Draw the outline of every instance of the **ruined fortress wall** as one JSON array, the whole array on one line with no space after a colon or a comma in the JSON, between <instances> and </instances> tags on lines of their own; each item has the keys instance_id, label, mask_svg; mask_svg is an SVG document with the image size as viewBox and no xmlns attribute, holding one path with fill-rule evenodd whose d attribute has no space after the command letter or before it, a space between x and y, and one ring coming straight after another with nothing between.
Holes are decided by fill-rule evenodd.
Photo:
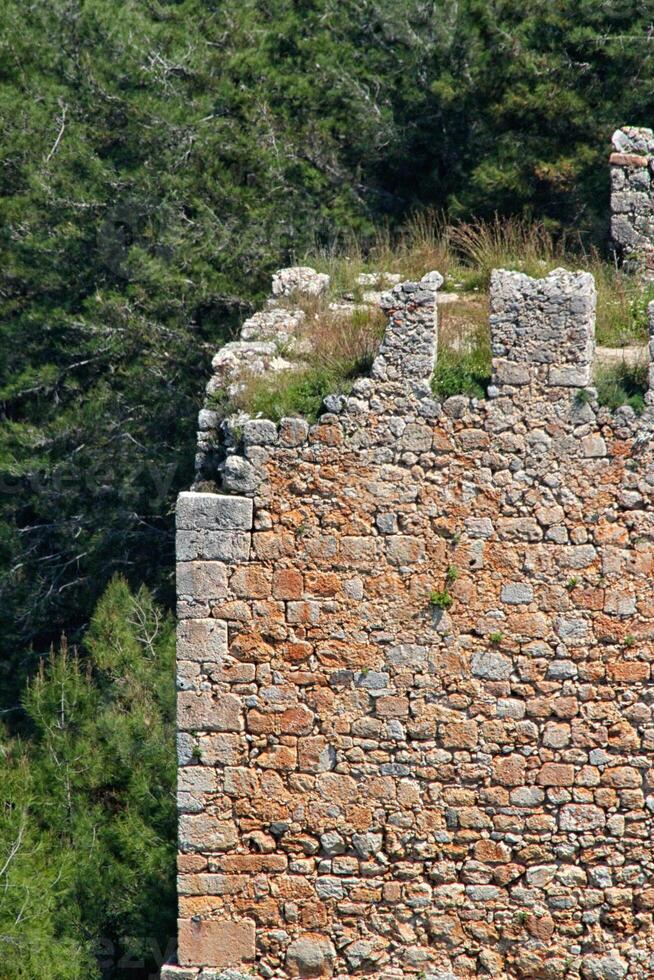
<instances>
[{"instance_id":1,"label":"ruined fortress wall","mask_svg":"<svg viewBox=\"0 0 654 980\"><path fill-rule=\"evenodd\" d=\"M490 319L495 372L488 400L434 400L428 383L437 352L437 273L397 287L383 299L390 325L370 378L358 380L349 396L329 398L329 410L314 426L298 419L248 421L230 435L221 493L182 493L178 503L179 863L179 965L163 968L166 980L374 975L378 977L645 978L654 976L654 733L652 673L654 654L654 447L654 408L639 418L627 407L612 414L598 407L591 384L595 294L591 275L559 270L541 281L501 270L493 273Z\"/></svg>"},{"instance_id":2,"label":"ruined fortress wall","mask_svg":"<svg viewBox=\"0 0 654 980\"><path fill-rule=\"evenodd\" d=\"M614 151L610 158L611 170L611 235L615 248L628 271L642 273L649 278L654 277L654 134L651 129L631 127L624 127L613 134L612 142Z\"/></svg>"}]
</instances>

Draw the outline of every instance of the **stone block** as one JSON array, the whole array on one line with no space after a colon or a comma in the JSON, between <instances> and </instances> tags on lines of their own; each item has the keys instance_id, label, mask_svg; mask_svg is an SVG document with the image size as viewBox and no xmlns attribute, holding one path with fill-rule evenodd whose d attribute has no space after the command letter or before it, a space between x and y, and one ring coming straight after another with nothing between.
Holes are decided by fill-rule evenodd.
<instances>
[{"instance_id":1,"label":"stone block","mask_svg":"<svg viewBox=\"0 0 654 980\"><path fill-rule=\"evenodd\" d=\"M568 365L566 366L550 366L548 374L548 381L551 386L570 387L574 387L585 388L592 382L592 366L589 364L580 367Z\"/></svg>"},{"instance_id":2,"label":"stone block","mask_svg":"<svg viewBox=\"0 0 654 980\"><path fill-rule=\"evenodd\" d=\"M227 573L228 567L225 563L217 561L179 561L177 565L176 573L177 577L176 584L178 597L187 597L197 603L207 603L226 596L227 592Z\"/></svg>"},{"instance_id":3,"label":"stone block","mask_svg":"<svg viewBox=\"0 0 654 980\"><path fill-rule=\"evenodd\" d=\"M272 421L255 419L244 423L242 433L244 445L272 445L276 443L277 439L277 427Z\"/></svg>"},{"instance_id":4,"label":"stone block","mask_svg":"<svg viewBox=\"0 0 654 980\"><path fill-rule=\"evenodd\" d=\"M533 600L533 589L528 583L507 583L502 586L501 593L501 601L507 604L513 605L517 605L529 603Z\"/></svg>"},{"instance_id":5,"label":"stone block","mask_svg":"<svg viewBox=\"0 0 654 980\"><path fill-rule=\"evenodd\" d=\"M494 383L497 385L522 386L529 384L530 380L530 373L529 369L526 365L502 359L498 360L494 363Z\"/></svg>"},{"instance_id":6,"label":"stone block","mask_svg":"<svg viewBox=\"0 0 654 980\"><path fill-rule=\"evenodd\" d=\"M510 787L523 785L525 781L526 760L523 756L517 755L512 755L495 759L492 764L492 776L494 781L501 785Z\"/></svg>"},{"instance_id":7,"label":"stone block","mask_svg":"<svg viewBox=\"0 0 654 980\"><path fill-rule=\"evenodd\" d=\"M240 494L247 494L254 493L259 483L259 477L256 467L251 463L239 456L234 455L227 458L223 465L222 478L225 489Z\"/></svg>"},{"instance_id":8,"label":"stone block","mask_svg":"<svg viewBox=\"0 0 654 980\"><path fill-rule=\"evenodd\" d=\"M507 680L511 675L513 668L512 662L509 658L498 653L488 652L481 652L473 655L472 660L472 672L473 676L483 679L492 680Z\"/></svg>"},{"instance_id":9,"label":"stone block","mask_svg":"<svg viewBox=\"0 0 654 980\"><path fill-rule=\"evenodd\" d=\"M236 847L238 840L238 832L235 824L228 820L221 820L205 812L188 814L184 813L180 814L178 827L179 843L180 849L184 852L193 852L212 853L228 851Z\"/></svg>"},{"instance_id":10,"label":"stone block","mask_svg":"<svg viewBox=\"0 0 654 980\"><path fill-rule=\"evenodd\" d=\"M178 660L212 663L218 663L227 654L227 627L225 622L214 619L191 619L178 622L177 629L177 656Z\"/></svg>"},{"instance_id":11,"label":"stone block","mask_svg":"<svg viewBox=\"0 0 654 980\"><path fill-rule=\"evenodd\" d=\"M195 530L178 530L176 536L176 554L179 562L214 561L230 563L245 561L250 557L251 534L245 531Z\"/></svg>"},{"instance_id":12,"label":"stone block","mask_svg":"<svg viewBox=\"0 0 654 980\"><path fill-rule=\"evenodd\" d=\"M471 749L476 747L478 739L478 727L477 722L470 720L471 721L451 722L442 726L441 737L442 744L446 748L467 749Z\"/></svg>"},{"instance_id":13,"label":"stone block","mask_svg":"<svg viewBox=\"0 0 654 980\"><path fill-rule=\"evenodd\" d=\"M625 683L631 683L644 682L649 680L651 671L650 665L643 662L627 661L619 663L609 663L607 667L607 672L610 678L615 681Z\"/></svg>"},{"instance_id":14,"label":"stone block","mask_svg":"<svg viewBox=\"0 0 654 980\"><path fill-rule=\"evenodd\" d=\"M283 418L280 423L279 428L279 440L281 444L287 447L296 447L302 445L306 440L308 435L309 427L306 421L302 419L290 418Z\"/></svg>"},{"instance_id":15,"label":"stone block","mask_svg":"<svg viewBox=\"0 0 654 980\"><path fill-rule=\"evenodd\" d=\"M574 781L574 766L569 764L555 763L545 763L540 770L538 774L537 781L540 786L554 786L558 787L567 786L572 786Z\"/></svg>"},{"instance_id":16,"label":"stone block","mask_svg":"<svg viewBox=\"0 0 654 980\"><path fill-rule=\"evenodd\" d=\"M171 964L165 964L161 969L159 980L197 980L199 973L199 968L187 967Z\"/></svg>"},{"instance_id":17,"label":"stone block","mask_svg":"<svg viewBox=\"0 0 654 980\"><path fill-rule=\"evenodd\" d=\"M269 569L261 565L250 564L236 570L230 578L230 588L233 594L240 598L257 599L266 598L271 595L272 581L272 574Z\"/></svg>"},{"instance_id":18,"label":"stone block","mask_svg":"<svg viewBox=\"0 0 654 980\"><path fill-rule=\"evenodd\" d=\"M194 921L190 919L180 919L178 923L178 934L179 940L178 957L181 964L187 966L206 966L219 968L242 965L255 959L255 922L247 919L238 921L216 920Z\"/></svg>"},{"instance_id":19,"label":"stone block","mask_svg":"<svg viewBox=\"0 0 654 980\"><path fill-rule=\"evenodd\" d=\"M631 169L646 168L648 165L648 158L637 154L619 153L614 153L610 155L609 161L612 166L627 168Z\"/></svg>"},{"instance_id":20,"label":"stone block","mask_svg":"<svg viewBox=\"0 0 654 980\"><path fill-rule=\"evenodd\" d=\"M606 816L603 810L596 806L589 804L568 804L562 807L559 818L559 826L562 831L577 832L581 833L603 829L606 822Z\"/></svg>"},{"instance_id":21,"label":"stone block","mask_svg":"<svg viewBox=\"0 0 654 980\"><path fill-rule=\"evenodd\" d=\"M328 937L313 933L305 933L290 944L286 953L286 967L290 977L332 977L336 951L333 944Z\"/></svg>"},{"instance_id":22,"label":"stone block","mask_svg":"<svg viewBox=\"0 0 654 980\"><path fill-rule=\"evenodd\" d=\"M176 511L176 526L178 530L251 530L253 519L253 503L250 499L234 496L227 496L209 493L183 492L178 495Z\"/></svg>"},{"instance_id":23,"label":"stone block","mask_svg":"<svg viewBox=\"0 0 654 980\"><path fill-rule=\"evenodd\" d=\"M386 538L386 549L389 562L394 565L406 565L415 563L421 561L424 556L424 542L418 537L414 537L403 535L391 535Z\"/></svg>"},{"instance_id":24,"label":"stone block","mask_svg":"<svg viewBox=\"0 0 654 980\"><path fill-rule=\"evenodd\" d=\"M288 568L277 569L273 574L272 587L272 594L277 599L284 599L297 600L302 598L304 587L304 582L302 573L296 569Z\"/></svg>"},{"instance_id":25,"label":"stone block","mask_svg":"<svg viewBox=\"0 0 654 980\"><path fill-rule=\"evenodd\" d=\"M178 692L177 705L178 728L182 731L192 732L196 731L211 732L239 732L244 728L243 709L241 698L231 694L221 694L214 696L211 691L193 692L189 691Z\"/></svg>"}]
</instances>

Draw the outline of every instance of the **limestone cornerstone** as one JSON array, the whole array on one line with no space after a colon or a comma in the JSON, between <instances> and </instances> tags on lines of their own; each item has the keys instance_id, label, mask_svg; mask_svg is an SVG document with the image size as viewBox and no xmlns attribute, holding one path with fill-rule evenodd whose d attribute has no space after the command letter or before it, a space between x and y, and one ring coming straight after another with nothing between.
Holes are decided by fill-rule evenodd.
<instances>
[{"instance_id":1,"label":"limestone cornerstone","mask_svg":"<svg viewBox=\"0 0 654 980\"><path fill-rule=\"evenodd\" d=\"M163 968L164 980L342 976L548 978L645 978L654 976L654 687L654 512L654 410L601 409L591 386L595 293L591 275L557 270L541 281L497 269L490 284L493 381L487 400L434 400L429 382L437 352L437 274L397 286L382 299L390 324L370 378L359 379L348 396L332 397L316 425L294 418L224 423L217 492L182 493L178 501L179 963Z\"/></svg>"}]
</instances>

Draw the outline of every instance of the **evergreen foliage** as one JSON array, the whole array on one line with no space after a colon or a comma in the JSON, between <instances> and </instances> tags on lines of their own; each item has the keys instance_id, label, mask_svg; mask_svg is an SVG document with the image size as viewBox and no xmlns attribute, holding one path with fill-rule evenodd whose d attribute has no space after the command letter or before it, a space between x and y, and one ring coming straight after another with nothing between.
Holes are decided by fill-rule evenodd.
<instances>
[{"instance_id":1,"label":"evergreen foliage","mask_svg":"<svg viewBox=\"0 0 654 980\"><path fill-rule=\"evenodd\" d=\"M2 977L8 980L90 980L101 977L147 978L173 948L175 929L174 853L176 841L174 719L174 633L171 619L163 614L144 587L132 594L123 578L113 578L96 610L84 640L84 662L63 643L28 686L23 700L31 734L25 742L5 736L1 743L0 812L0 954Z\"/></svg>"}]
</instances>

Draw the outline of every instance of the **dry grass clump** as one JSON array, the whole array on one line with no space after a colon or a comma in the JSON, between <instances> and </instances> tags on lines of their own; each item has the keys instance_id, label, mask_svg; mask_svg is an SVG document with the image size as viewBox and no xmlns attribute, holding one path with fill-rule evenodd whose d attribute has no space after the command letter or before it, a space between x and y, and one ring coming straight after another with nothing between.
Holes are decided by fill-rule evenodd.
<instances>
[{"instance_id":1,"label":"dry grass clump","mask_svg":"<svg viewBox=\"0 0 654 980\"><path fill-rule=\"evenodd\" d=\"M502 218L498 214L489 220L448 224L442 213L427 210L413 216L401 231L393 235L383 228L365 248L360 241L348 241L340 248L321 251L305 260L331 275L334 294L348 293L358 299L363 289L356 283L360 272L385 271L397 273L404 279L416 279L435 268L445 276L444 290L466 292L488 290L492 268L505 268L521 271L533 277L542 277L558 266L589 271L594 275L598 294L597 313L597 343L613 347L644 343L648 335L646 305L654 296L654 289L645 287L636 277L625 274L615 263L605 260L596 249L584 249L581 242L555 237L544 224L517 217Z\"/></svg>"},{"instance_id":2,"label":"dry grass clump","mask_svg":"<svg viewBox=\"0 0 654 980\"><path fill-rule=\"evenodd\" d=\"M335 298L350 294L357 302L361 297L363 289L356 280L361 273L386 272L398 274L402 280L419 279L427 272L436 269L447 278L454 270L457 261L449 245L448 226L442 213L428 209L411 217L403 230L393 235L387 227L379 228L369 242L364 246L360 240L349 238L330 248L319 248L302 261L329 275L331 280L331 293ZM379 288L384 288L384 282L379 282Z\"/></svg>"},{"instance_id":3,"label":"dry grass clump","mask_svg":"<svg viewBox=\"0 0 654 980\"><path fill-rule=\"evenodd\" d=\"M383 337L387 322L386 317L378 307L361 307L352 311L326 310L304 321L301 337L311 349L307 356L313 367L320 367L345 377L365 373L369 370Z\"/></svg>"},{"instance_id":4,"label":"dry grass clump","mask_svg":"<svg viewBox=\"0 0 654 980\"><path fill-rule=\"evenodd\" d=\"M249 380L234 402L233 408L241 408L253 415L258 415L276 421L286 416L302 416L312 421L318 417L324 397L333 393L347 393L354 379L367 373L378 350L386 324L386 318L380 309L373 307L358 308L353 310L330 310L325 300L303 297L301 305L307 315L295 346L280 352L285 358L297 363L293 369Z\"/></svg>"},{"instance_id":5,"label":"dry grass clump","mask_svg":"<svg viewBox=\"0 0 654 980\"><path fill-rule=\"evenodd\" d=\"M461 258L467 270L476 274L476 285L487 290L493 269L505 268L522 272L533 277L542 277L565 260L565 250L561 243L557 243L543 224L515 217L502 218L496 215L490 220L454 225L449 228L449 239L451 246ZM467 275L468 284L475 281L475 276Z\"/></svg>"},{"instance_id":6,"label":"dry grass clump","mask_svg":"<svg viewBox=\"0 0 654 980\"><path fill-rule=\"evenodd\" d=\"M594 275L597 292L596 338L598 345L609 347L621 347L646 343L649 335L649 327L647 309L648 304L654 297L654 286L643 284L637 277L628 275L615 265L602 260L597 251L593 251L587 256L583 267Z\"/></svg>"},{"instance_id":7,"label":"dry grass clump","mask_svg":"<svg viewBox=\"0 0 654 980\"><path fill-rule=\"evenodd\" d=\"M346 240L340 247L319 250L304 260L330 275L334 291L339 294L357 291L356 279L361 272L382 271L397 273L404 279L418 279L427 272L436 269L445 276L445 289L469 290L488 287L492 268L507 267L535 276L544 275L564 259L565 252L544 225L519 218L502 218L497 215L487 221L449 224L441 212L428 209L412 216L402 230L392 235L387 228L379 230L365 249L360 241Z\"/></svg>"},{"instance_id":8,"label":"dry grass clump","mask_svg":"<svg viewBox=\"0 0 654 980\"><path fill-rule=\"evenodd\" d=\"M403 280L419 279L429 271L438 270L447 281L455 277L460 262L452 249L450 238L451 226L447 223L443 214L431 208L412 216L405 227L394 239L386 228L377 234L369 253L369 260L377 268L399 273Z\"/></svg>"}]
</instances>

